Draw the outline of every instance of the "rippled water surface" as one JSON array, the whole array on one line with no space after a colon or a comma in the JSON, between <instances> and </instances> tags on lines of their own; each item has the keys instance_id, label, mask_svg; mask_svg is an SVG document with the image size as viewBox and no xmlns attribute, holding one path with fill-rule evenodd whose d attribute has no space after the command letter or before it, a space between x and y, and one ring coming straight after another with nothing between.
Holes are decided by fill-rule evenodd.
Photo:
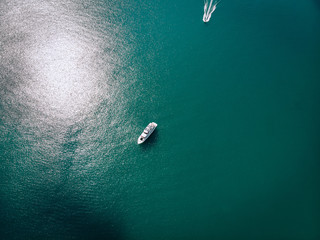
<instances>
[{"instance_id":1,"label":"rippled water surface","mask_svg":"<svg viewBox=\"0 0 320 240\"><path fill-rule=\"evenodd\" d=\"M203 24L203 1L128 1L102 0L84 1L64 0L50 1L2 0L0 4L0 239L320 239L319 145L320 99L320 4L318 0L298 1L281 0L277 1L221 1L212 15L209 23ZM143 128L152 120L158 123L158 129L144 145L137 145L136 141Z\"/></svg>"}]
</instances>

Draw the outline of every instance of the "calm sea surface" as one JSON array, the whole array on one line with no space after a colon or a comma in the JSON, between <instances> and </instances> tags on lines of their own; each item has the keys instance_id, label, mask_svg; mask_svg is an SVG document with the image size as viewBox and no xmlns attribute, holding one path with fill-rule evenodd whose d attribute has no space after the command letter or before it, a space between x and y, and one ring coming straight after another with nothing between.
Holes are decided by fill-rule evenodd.
<instances>
[{"instance_id":1,"label":"calm sea surface","mask_svg":"<svg viewBox=\"0 0 320 240\"><path fill-rule=\"evenodd\" d=\"M101 0L84 1L68 0L47 1L43 0L0 0L0 239L128 239L140 240L163 239L294 239L320 240L320 0L241 0L222 0L206 25L202 20L204 5L202 0L183 1ZM137 145L136 141L144 127L153 120L159 124L157 130L145 144Z\"/></svg>"}]
</instances>

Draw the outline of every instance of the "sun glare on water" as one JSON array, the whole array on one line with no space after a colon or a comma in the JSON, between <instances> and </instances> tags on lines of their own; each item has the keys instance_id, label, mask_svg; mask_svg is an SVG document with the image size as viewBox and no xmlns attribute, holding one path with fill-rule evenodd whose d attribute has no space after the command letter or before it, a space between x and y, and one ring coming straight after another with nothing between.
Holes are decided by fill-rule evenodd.
<instances>
[{"instance_id":1,"label":"sun glare on water","mask_svg":"<svg viewBox=\"0 0 320 240\"><path fill-rule=\"evenodd\" d=\"M29 17L28 24L24 24L24 31L28 32L28 37L24 46L24 58L27 67L28 77L24 79L24 83L22 92L27 95L30 106L37 109L46 115L62 119L74 119L83 116L103 99L109 98L107 97L109 89L108 80L111 76L113 67L111 66L112 58L110 54L105 54L104 50L107 46L112 49L109 45L113 44L112 37L107 33L102 36L96 28L95 21L90 18L84 18L80 15L72 14L73 12L60 6L59 4L43 4L41 7L36 4L31 6L27 12L22 13ZM40 15L46 20L44 21L38 21ZM77 8L71 4L69 7Z\"/></svg>"},{"instance_id":2,"label":"sun glare on water","mask_svg":"<svg viewBox=\"0 0 320 240\"><path fill-rule=\"evenodd\" d=\"M86 50L71 38L67 36L58 36L43 42L31 51L31 57L33 64L34 72L33 79L30 86L30 89L39 102L40 106L48 111L54 111L55 113L65 117L71 117L81 111L85 110L85 106L89 103L91 95L94 90L94 84L92 81L93 75L86 66L84 61L88 58Z\"/></svg>"}]
</instances>

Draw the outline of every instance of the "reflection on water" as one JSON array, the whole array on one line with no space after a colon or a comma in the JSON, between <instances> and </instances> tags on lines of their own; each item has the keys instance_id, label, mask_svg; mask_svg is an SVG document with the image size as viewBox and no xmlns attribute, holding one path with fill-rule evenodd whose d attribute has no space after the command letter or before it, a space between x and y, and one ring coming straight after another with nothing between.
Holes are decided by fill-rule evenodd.
<instances>
[{"instance_id":1,"label":"reflection on water","mask_svg":"<svg viewBox=\"0 0 320 240\"><path fill-rule=\"evenodd\" d=\"M41 153L39 155L29 154L46 162L51 158L64 157L65 137L70 129L81 128L87 129L77 137L80 142L77 146L86 146L86 150L78 148L73 157L83 157L84 152L99 152L98 146L105 152L105 146L98 145L98 140L107 139L106 133L112 137L118 134L117 128L109 130L121 123L121 115L125 110L126 99L121 96L121 86L123 76L121 63L129 48L120 40L123 31L119 26L111 13L121 11L116 9L118 4L110 2L100 5L83 4L71 1L42 2L34 1L27 1L23 2L13 0L1 5L1 28L2 48L0 69L3 77L1 83L1 101L4 111L4 122L18 131L21 140L26 141L25 146L30 148L29 152ZM109 141L107 148L115 147L119 142L114 141Z\"/></svg>"},{"instance_id":2,"label":"reflection on water","mask_svg":"<svg viewBox=\"0 0 320 240\"><path fill-rule=\"evenodd\" d=\"M119 133L111 128L120 124L121 115L125 111L126 99L122 97L120 88L123 76L120 69L123 58L129 49L120 39L123 30L109 12L119 12L116 2L111 1L99 4L83 3L76 1L23 1L9 0L0 2L0 108L1 114L0 125L1 135L0 146L10 146L6 151L5 160L9 165L7 173L8 179L2 191L7 193L3 199L6 215L13 216L13 225L5 228L28 229L28 231L21 231L26 238L53 238L54 234L63 232L57 230L65 217L72 215L75 222L72 227L81 226L95 228L95 210L90 209L93 221L88 224L81 222L80 216L87 215L71 212L66 202L66 195L73 195L72 204L81 206L88 204L83 202L85 198L91 199L92 208L101 208L108 209L109 213L103 213L115 217L115 203L110 207L106 204L113 200L106 188L101 194L104 203L89 198L93 187L91 183L98 182L102 175L95 173L89 177L94 168L107 165L106 155L120 144L116 141L102 143L111 136ZM102 227L111 228L118 228L111 222ZM75 229L75 239L82 229ZM19 232L14 236L18 239L22 238ZM0 177L4 174L1 168ZM48 230L47 226L53 228Z\"/></svg>"},{"instance_id":3,"label":"reflection on water","mask_svg":"<svg viewBox=\"0 0 320 240\"><path fill-rule=\"evenodd\" d=\"M93 61L86 54L90 55L83 46L76 42L72 36L68 36L57 34L52 38L37 44L27 51L30 56L28 64L33 68L32 80L27 85L25 89L27 93L38 101L38 107L49 115L55 114L61 118L71 118L76 116L91 107L90 104L90 99L97 95L96 80L95 72L91 69L87 67L86 62Z\"/></svg>"},{"instance_id":4,"label":"reflection on water","mask_svg":"<svg viewBox=\"0 0 320 240\"><path fill-rule=\"evenodd\" d=\"M90 8L90 4L83 4L71 1L40 2L36 1L27 1L23 2L12 0L1 4L1 48L1 73L3 77L1 83L1 98L3 106L7 112L7 120L12 123L14 119L21 123L20 127L27 126L40 126L39 120L58 127L60 125L67 127L88 117L103 103L106 111L120 95L118 90L121 74L115 75L123 56L128 49L119 39L122 30L118 27L114 18L105 18L105 13L112 12L117 5L110 2L95 8ZM122 103L116 105L122 108Z\"/></svg>"},{"instance_id":5,"label":"reflection on water","mask_svg":"<svg viewBox=\"0 0 320 240\"><path fill-rule=\"evenodd\" d=\"M108 78L113 69L112 64L113 60L111 55L105 57L102 47L103 42L91 28L95 29L94 22L86 21L79 16L70 14L72 9L68 9L56 3L55 5L43 4L40 8L38 4L31 5L21 13L27 15L22 18L27 20L22 30L26 32L27 36L26 40L27 46L22 46L28 73L30 75L29 79L24 79L24 87L21 91L21 94L25 94L33 100L32 104L37 104L37 108L47 115L57 117L64 119L71 119L77 117L82 116L92 108L106 92ZM45 22L38 23L40 17ZM28 24L33 29L26 28ZM112 34L106 38L113 38ZM101 66L101 60L105 62ZM106 76L105 80L100 78ZM91 29L88 32L86 28ZM100 57L100 61L96 59Z\"/></svg>"}]
</instances>

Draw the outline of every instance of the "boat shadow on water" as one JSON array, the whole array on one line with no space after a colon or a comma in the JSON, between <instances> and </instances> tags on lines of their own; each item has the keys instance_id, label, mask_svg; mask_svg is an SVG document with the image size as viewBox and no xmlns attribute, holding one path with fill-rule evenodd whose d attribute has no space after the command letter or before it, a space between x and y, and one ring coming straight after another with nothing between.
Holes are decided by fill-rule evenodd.
<instances>
[{"instance_id":1,"label":"boat shadow on water","mask_svg":"<svg viewBox=\"0 0 320 240\"><path fill-rule=\"evenodd\" d=\"M158 131L156 128L154 131L148 138L145 142L139 145L141 148L145 150L148 149L156 144L158 140Z\"/></svg>"}]
</instances>

